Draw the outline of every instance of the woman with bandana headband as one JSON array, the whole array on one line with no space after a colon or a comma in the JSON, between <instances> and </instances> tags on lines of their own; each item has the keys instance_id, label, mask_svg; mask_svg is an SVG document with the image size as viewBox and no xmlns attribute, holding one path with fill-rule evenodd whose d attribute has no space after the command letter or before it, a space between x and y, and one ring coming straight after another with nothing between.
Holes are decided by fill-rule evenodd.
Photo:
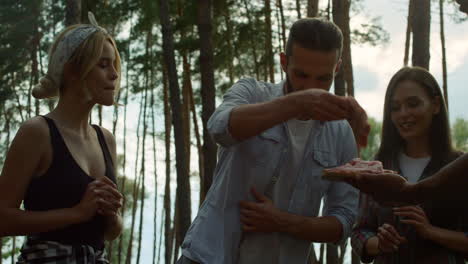
<instances>
[{"instance_id":1,"label":"woman with bandana headband","mask_svg":"<svg viewBox=\"0 0 468 264\"><path fill-rule=\"evenodd\" d=\"M115 94L119 87L120 59L115 42L105 29L98 26L92 14L90 14L91 25L85 24L74 25L67 28L57 37L51 48L47 74L33 90L33 96L39 99L58 96L58 104L50 113L29 120L22 124L9 149L0 178L0 237L26 235L26 240L22 248L18 263L108 263L104 249L104 240L114 240L122 232L122 220L119 212L122 202L122 197L115 183L116 144L113 135L107 130L101 127L88 124L91 111L96 104L109 106L115 104ZM19 208L23 201L24 210Z\"/></svg>"}]
</instances>

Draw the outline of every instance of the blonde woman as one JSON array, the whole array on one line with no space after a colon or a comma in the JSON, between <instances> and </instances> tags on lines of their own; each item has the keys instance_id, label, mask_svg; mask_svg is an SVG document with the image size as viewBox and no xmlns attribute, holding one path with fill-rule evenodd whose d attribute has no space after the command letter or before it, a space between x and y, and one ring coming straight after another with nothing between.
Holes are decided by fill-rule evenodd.
<instances>
[{"instance_id":1,"label":"blonde woman","mask_svg":"<svg viewBox=\"0 0 468 264\"><path fill-rule=\"evenodd\" d=\"M10 147L0 178L0 236L26 235L26 240L17 263L108 263L104 249L104 240L114 240L122 232L122 220L119 212L122 196L117 189L115 182L116 143L113 135L107 130L101 127L89 124L89 117L92 109L96 104L109 106L114 104L115 93L119 87L120 59L115 42L109 34L95 22L94 17L90 14L91 24L74 25L67 28L57 37L51 48L47 74L33 90L33 96L39 99L58 96L58 104L50 113L30 119L21 125ZM24 211L19 208L24 201Z\"/></svg>"}]
</instances>

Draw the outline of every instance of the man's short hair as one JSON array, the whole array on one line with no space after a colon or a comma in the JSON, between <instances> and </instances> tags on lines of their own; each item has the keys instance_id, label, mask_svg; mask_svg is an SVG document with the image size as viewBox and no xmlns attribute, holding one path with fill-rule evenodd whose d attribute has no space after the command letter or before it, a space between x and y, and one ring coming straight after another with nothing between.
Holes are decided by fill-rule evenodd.
<instances>
[{"instance_id":1,"label":"man's short hair","mask_svg":"<svg viewBox=\"0 0 468 264\"><path fill-rule=\"evenodd\" d=\"M460 6L460 11L464 12L464 13L468 14L468 0L456 0L456 1Z\"/></svg>"},{"instance_id":2,"label":"man's short hair","mask_svg":"<svg viewBox=\"0 0 468 264\"><path fill-rule=\"evenodd\" d=\"M315 50L328 52L334 50L338 50L338 57L341 57L343 42L343 36L339 27L332 22L322 18L304 18L296 21L291 27L288 38L286 48L286 56L292 56L293 44L297 44L304 48L311 50Z\"/></svg>"}]
</instances>

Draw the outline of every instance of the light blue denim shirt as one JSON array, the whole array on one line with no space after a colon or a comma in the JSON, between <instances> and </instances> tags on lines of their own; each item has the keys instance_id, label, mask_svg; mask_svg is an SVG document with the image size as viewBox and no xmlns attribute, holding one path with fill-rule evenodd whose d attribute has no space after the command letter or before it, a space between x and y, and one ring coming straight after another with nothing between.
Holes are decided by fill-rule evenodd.
<instances>
[{"instance_id":1,"label":"light blue denim shirt","mask_svg":"<svg viewBox=\"0 0 468 264\"><path fill-rule=\"evenodd\" d=\"M182 246L183 255L195 261L205 264L238 264L239 246L242 233L240 218L239 201L244 200L254 200L249 191L252 186L260 192L265 192L273 177L278 177L286 173L284 166L289 149L288 138L284 122L264 131L259 135L240 142L236 141L227 130L232 109L241 105L258 103L272 100L283 95L283 83L271 84L257 81L253 79L242 79L230 88L224 96L223 101L218 107L208 122L208 128L214 139L219 144L218 161L212 185L197 215L187 233ZM301 169L296 181L289 203L288 213L312 217L319 216L320 205L323 197L323 215L336 217L343 226L342 242L349 236L357 214L358 191L349 185L338 182L331 182L321 179L323 168L339 166L358 156L353 133L347 121L341 120L330 122L315 122L306 146ZM278 264L305 264L311 243L286 234L282 234Z\"/></svg>"}]
</instances>

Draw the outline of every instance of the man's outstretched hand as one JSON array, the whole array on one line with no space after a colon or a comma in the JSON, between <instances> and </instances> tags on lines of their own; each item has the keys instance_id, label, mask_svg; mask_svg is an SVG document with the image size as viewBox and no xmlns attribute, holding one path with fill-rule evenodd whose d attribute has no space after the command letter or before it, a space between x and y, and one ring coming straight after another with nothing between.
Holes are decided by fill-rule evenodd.
<instances>
[{"instance_id":1,"label":"man's outstretched hand","mask_svg":"<svg viewBox=\"0 0 468 264\"><path fill-rule=\"evenodd\" d=\"M413 185L407 182L407 180L398 174L388 173L377 174L373 173L362 173L344 178L343 181L353 186L363 192L373 197L378 202L384 205L398 205L411 203L416 200L412 191Z\"/></svg>"}]
</instances>

